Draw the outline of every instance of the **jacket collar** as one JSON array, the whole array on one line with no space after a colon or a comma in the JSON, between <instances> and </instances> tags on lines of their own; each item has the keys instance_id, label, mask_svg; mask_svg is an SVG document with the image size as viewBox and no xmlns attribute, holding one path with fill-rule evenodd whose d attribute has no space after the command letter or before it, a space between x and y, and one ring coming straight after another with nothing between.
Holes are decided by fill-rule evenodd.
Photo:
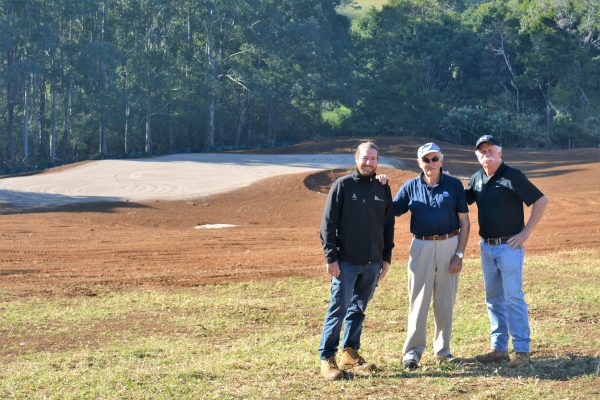
<instances>
[{"instance_id":1,"label":"jacket collar","mask_svg":"<svg viewBox=\"0 0 600 400\"><path fill-rule=\"evenodd\" d=\"M374 178L376 174L375 171L373 174L366 176L368 175L363 175L359 172L357 168L355 168L352 173L352 176L355 181L370 181Z\"/></svg>"}]
</instances>

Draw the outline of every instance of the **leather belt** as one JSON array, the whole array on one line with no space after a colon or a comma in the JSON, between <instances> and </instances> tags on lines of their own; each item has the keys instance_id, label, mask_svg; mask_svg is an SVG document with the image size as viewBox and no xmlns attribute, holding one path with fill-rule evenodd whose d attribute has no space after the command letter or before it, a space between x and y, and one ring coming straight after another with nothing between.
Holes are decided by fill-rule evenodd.
<instances>
[{"instance_id":1,"label":"leather belt","mask_svg":"<svg viewBox=\"0 0 600 400\"><path fill-rule=\"evenodd\" d=\"M486 243L490 245L495 245L506 244L511 237L512 236L508 236L504 237L493 238L481 239Z\"/></svg>"},{"instance_id":2,"label":"leather belt","mask_svg":"<svg viewBox=\"0 0 600 400\"><path fill-rule=\"evenodd\" d=\"M447 234L437 235L424 236L420 236L414 235L414 238L420 240L444 240L457 236L460 232L457 230Z\"/></svg>"}]
</instances>

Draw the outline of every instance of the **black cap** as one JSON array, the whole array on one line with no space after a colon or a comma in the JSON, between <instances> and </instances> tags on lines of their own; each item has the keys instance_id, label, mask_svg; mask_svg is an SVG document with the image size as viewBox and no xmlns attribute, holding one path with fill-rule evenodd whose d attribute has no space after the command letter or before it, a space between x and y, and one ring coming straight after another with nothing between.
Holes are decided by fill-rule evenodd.
<instances>
[{"instance_id":1,"label":"black cap","mask_svg":"<svg viewBox=\"0 0 600 400\"><path fill-rule=\"evenodd\" d=\"M482 143L489 143L497 146L501 146L500 141L490 135L483 135L477 140L476 145L476 151Z\"/></svg>"}]
</instances>

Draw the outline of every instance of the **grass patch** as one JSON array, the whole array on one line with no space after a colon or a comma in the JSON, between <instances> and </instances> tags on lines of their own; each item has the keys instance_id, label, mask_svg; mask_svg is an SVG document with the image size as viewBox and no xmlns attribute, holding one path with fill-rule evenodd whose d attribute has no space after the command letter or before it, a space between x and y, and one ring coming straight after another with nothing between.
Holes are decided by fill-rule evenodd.
<instances>
[{"instance_id":1,"label":"grass patch","mask_svg":"<svg viewBox=\"0 0 600 400\"><path fill-rule=\"evenodd\" d=\"M384 368L370 377L362 377L331 383L323 382L319 377L317 348L329 291L328 279L291 279L201 287L183 291L145 290L72 298L18 298L4 292L0 313L0 398L14 399L149 398L206 399L323 398L400 398L538 399L597 398L600 394L600 340L597 333L600 320L600 251L580 250L545 256L527 256L525 270L525 290L531 313L533 365L514 371L503 365L482 366L472 363L457 369L437 365L431 353L431 325L427 352L418 370L410 373L402 368L401 350L405 335L407 304L405 264L397 261L370 304L363 334L363 355ZM483 284L478 259L469 259L460 280L453 332L453 353L462 356L472 356L488 349L489 327L484 302Z\"/></svg>"},{"instance_id":2,"label":"grass patch","mask_svg":"<svg viewBox=\"0 0 600 400\"><path fill-rule=\"evenodd\" d=\"M343 15L351 19L355 19L360 17L373 7L378 10L381 10L383 6L387 4L389 0L354 0L349 2L338 7L338 12Z\"/></svg>"}]
</instances>

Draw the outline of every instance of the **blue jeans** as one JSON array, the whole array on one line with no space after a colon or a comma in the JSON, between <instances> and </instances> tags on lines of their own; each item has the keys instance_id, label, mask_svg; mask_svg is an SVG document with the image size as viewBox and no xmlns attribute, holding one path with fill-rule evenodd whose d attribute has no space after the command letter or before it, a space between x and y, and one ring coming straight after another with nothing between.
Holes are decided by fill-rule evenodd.
<instances>
[{"instance_id":1,"label":"blue jeans","mask_svg":"<svg viewBox=\"0 0 600 400\"><path fill-rule=\"evenodd\" d=\"M331 297L329 306L326 313L319 349L321 359L328 359L337 352L342 324L344 325L343 348L351 347L358 351L360 347L360 338L367 305L374 293L379 277L382 265L379 263L363 265L356 265L338 260L340 268L340 274L338 278L332 277L331 284Z\"/></svg>"},{"instance_id":2,"label":"blue jeans","mask_svg":"<svg viewBox=\"0 0 600 400\"><path fill-rule=\"evenodd\" d=\"M507 244L491 245L480 241L482 269L486 293L486 303L491 325L491 348L500 351L508 351L509 332L512 339L513 347L515 352L530 352L530 330L528 318L528 309L522 289L522 275L524 256L524 247L513 249Z\"/></svg>"}]
</instances>

